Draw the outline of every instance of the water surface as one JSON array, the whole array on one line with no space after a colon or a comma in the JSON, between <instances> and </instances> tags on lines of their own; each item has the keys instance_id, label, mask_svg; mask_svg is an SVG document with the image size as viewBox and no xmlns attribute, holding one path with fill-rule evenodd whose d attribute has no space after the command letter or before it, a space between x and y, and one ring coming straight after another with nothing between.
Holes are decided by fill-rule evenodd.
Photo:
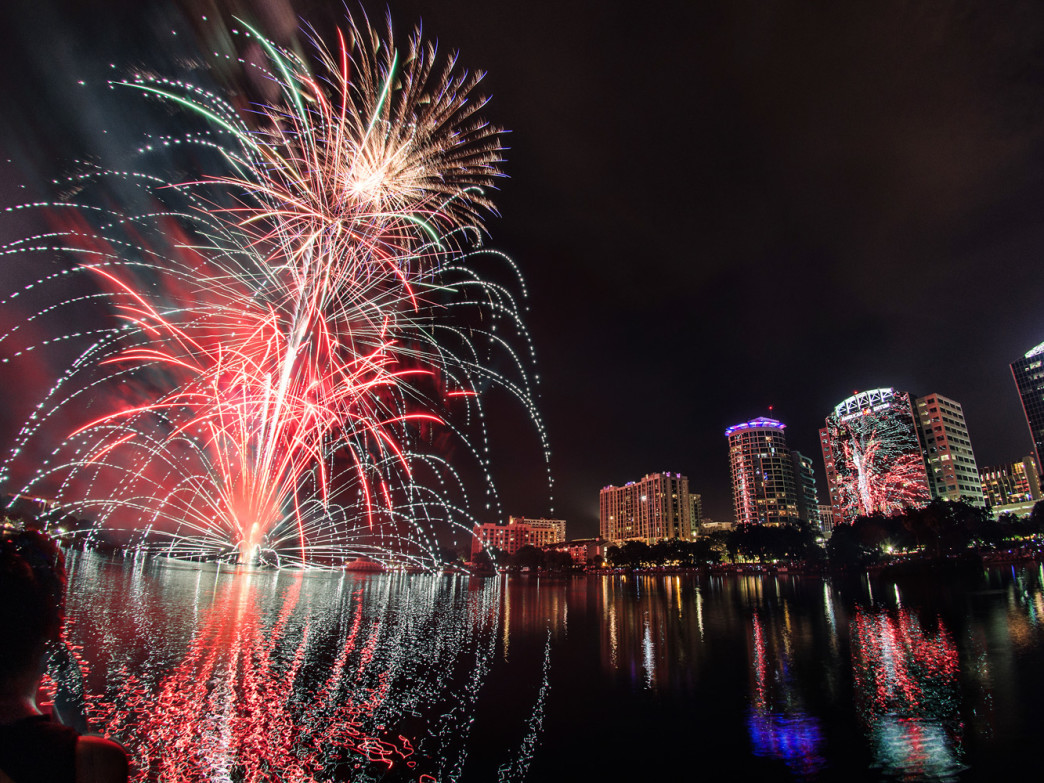
<instances>
[{"instance_id":1,"label":"water surface","mask_svg":"<svg viewBox=\"0 0 1044 783\"><path fill-rule=\"evenodd\" d=\"M892 585L857 577L843 582L800 576L634 576L470 579L461 576L361 575L200 567L164 561L114 560L76 552L69 557L71 635L88 668L86 687L92 720L130 748L139 780L613 780L665 778L675 768L782 780L988 780L1037 768L1039 754L1034 744L1044 725L1038 705L1044 679L1044 571L1038 566L989 570L978 583L926 579Z\"/></svg>"}]
</instances>

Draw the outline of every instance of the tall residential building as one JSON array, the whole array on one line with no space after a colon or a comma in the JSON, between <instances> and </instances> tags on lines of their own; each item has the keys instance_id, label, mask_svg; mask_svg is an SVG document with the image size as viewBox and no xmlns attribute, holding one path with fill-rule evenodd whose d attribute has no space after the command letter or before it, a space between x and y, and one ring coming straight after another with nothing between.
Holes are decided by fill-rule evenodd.
<instances>
[{"instance_id":1,"label":"tall residential building","mask_svg":"<svg viewBox=\"0 0 1044 783\"><path fill-rule=\"evenodd\" d=\"M1037 466L1041 465L1041 458L1044 453L1044 343L1041 343L1025 354L1024 358L1017 360L1010 365L1018 390L1034 447Z\"/></svg>"},{"instance_id":2,"label":"tall residential building","mask_svg":"<svg viewBox=\"0 0 1044 783\"><path fill-rule=\"evenodd\" d=\"M998 466L984 467L980 472L982 490L991 507L1003 506L1040 500L1041 496L1039 473L1033 456L1027 456L1023 460Z\"/></svg>"},{"instance_id":3,"label":"tall residential building","mask_svg":"<svg viewBox=\"0 0 1044 783\"><path fill-rule=\"evenodd\" d=\"M690 501L690 519L692 535L690 539L695 539L699 527L703 518L702 509L702 494L696 493L690 491L689 495Z\"/></svg>"},{"instance_id":4,"label":"tall residential building","mask_svg":"<svg viewBox=\"0 0 1044 783\"><path fill-rule=\"evenodd\" d=\"M622 487L608 486L600 491L600 537L610 542L618 543L630 540L641 540L651 544L663 539L692 540L691 504L687 477L678 474L655 473L644 476L639 482L629 482Z\"/></svg>"},{"instance_id":5,"label":"tall residential building","mask_svg":"<svg viewBox=\"0 0 1044 783\"><path fill-rule=\"evenodd\" d=\"M507 525L493 523L476 525L472 542L472 557L485 545L495 547L509 554L514 554L523 546L530 545L538 548L562 542L565 538L565 520L531 519L519 517L509 517Z\"/></svg>"},{"instance_id":6,"label":"tall residential building","mask_svg":"<svg viewBox=\"0 0 1044 783\"><path fill-rule=\"evenodd\" d=\"M889 515L910 506L919 506L930 501L931 493L909 394L887 387L856 394L842 401L826 419L826 426L819 431L830 498L835 524L852 522L856 517L878 513Z\"/></svg>"},{"instance_id":7,"label":"tall residential building","mask_svg":"<svg viewBox=\"0 0 1044 783\"><path fill-rule=\"evenodd\" d=\"M725 432L729 442L729 454L733 493L735 522L739 524L763 524L776 525L800 520L798 502L799 492L790 450L786 446L783 423L773 419L761 417L728 428Z\"/></svg>"},{"instance_id":8,"label":"tall residential building","mask_svg":"<svg viewBox=\"0 0 1044 783\"><path fill-rule=\"evenodd\" d=\"M816 528L821 528L818 494L812 462L812 459L795 450L791 452L794 473L797 484L798 517Z\"/></svg>"},{"instance_id":9,"label":"tall residential building","mask_svg":"<svg viewBox=\"0 0 1044 783\"><path fill-rule=\"evenodd\" d=\"M963 500L980 508L985 506L981 482L961 404L934 393L916 399L915 406L929 482L933 497L954 501Z\"/></svg>"}]
</instances>

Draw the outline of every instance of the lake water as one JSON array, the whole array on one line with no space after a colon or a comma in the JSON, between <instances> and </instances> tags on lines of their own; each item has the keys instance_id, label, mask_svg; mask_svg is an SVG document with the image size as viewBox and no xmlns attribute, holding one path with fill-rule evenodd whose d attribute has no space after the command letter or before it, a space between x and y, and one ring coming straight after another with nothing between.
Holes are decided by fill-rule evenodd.
<instances>
[{"instance_id":1,"label":"lake water","mask_svg":"<svg viewBox=\"0 0 1044 783\"><path fill-rule=\"evenodd\" d=\"M89 712L95 725L130 748L139 780L399 781L650 780L718 774L766 780L995 780L1008 774L1035 775L1039 765L1044 693L1044 571L1038 566L986 570L978 584L925 580L897 587L860 577L842 582L802 576L635 576L469 579L461 576L361 575L235 569L69 554L71 637L86 665Z\"/></svg>"}]
</instances>

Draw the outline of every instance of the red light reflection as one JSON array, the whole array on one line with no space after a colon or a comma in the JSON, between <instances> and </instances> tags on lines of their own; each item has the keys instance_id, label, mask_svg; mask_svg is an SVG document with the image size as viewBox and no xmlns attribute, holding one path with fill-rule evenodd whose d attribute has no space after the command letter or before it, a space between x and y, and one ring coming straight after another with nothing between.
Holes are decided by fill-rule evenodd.
<instances>
[{"instance_id":1,"label":"red light reflection","mask_svg":"<svg viewBox=\"0 0 1044 783\"><path fill-rule=\"evenodd\" d=\"M135 780L203 781L230 779L249 781L310 781L348 778L351 770L367 765L415 767L413 743L406 737L373 729L375 714L387 696L388 672L368 672L383 621L362 619L361 596L354 596L354 619L321 687L310 689L301 674L314 657L322 654L321 645L310 644L311 620L302 627L291 627L301 594L300 579L286 589L279 615L268 625L259 609L259 595L249 578L241 578L221 590L202 619L182 661L153 688L128 674L115 697L94 699L90 705L91 719L125 744L133 755ZM344 691L365 677L378 686Z\"/></svg>"},{"instance_id":2,"label":"red light reflection","mask_svg":"<svg viewBox=\"0 0 1044 783\"><path fill-rule=\"evenodd\" d=\"M951 776L961 769L960 761L963 724L960 719L959 658L956 644L940 618L934 630L923 628L915 614L905 609L892 612L857 609L852 629L852 660L856 703L874 749L877 765L894 773L934 778Z\"/></svg>"}]
</instances>

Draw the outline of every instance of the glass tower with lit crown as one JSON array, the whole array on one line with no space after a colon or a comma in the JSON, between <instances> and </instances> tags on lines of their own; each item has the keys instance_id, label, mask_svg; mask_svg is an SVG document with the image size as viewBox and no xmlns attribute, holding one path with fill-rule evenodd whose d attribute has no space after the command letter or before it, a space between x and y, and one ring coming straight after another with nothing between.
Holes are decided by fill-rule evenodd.
<instances>
[{"instance_id":1,"label":"glass tower with lit crown","mask_svg":"<svg viewBox=\"0 0 1044 783\"><path fill-rule=\"evenodd\" d=\"M1021 358L1010 365L1018 390L1034 447L1037 466L1041 465L1041 456L1044 451L1044 343L1040 343Z\"/></svg>"},{"instance_id":2,"label":"glass tower with lit crown","mask_svg":"<svg viewBox=\"0 0 1044 783\"><path fill-rule=\"evenodd\" d=\"M729 453L733 492L735 520L737 524L765 524L774 525L799 522L799 492L791 452L787 447L784 433L785 425L777 420L761 417L728 428L725 433L729 442Z\"/></svg>"},{"instance_id":3,"label":"glass tower with lit crown","mask_svg":"<svg viewBox=\"0 0 1044 783\"><path fill-rule=\"evenodd\" d=\"M839 403L828 417L820 436L831 503L836 523L853 521L857 517L877 514L890 515L909 507L918 507L930 501L931 493L910 395L890 388L881 388L855 394Z\"/></svg>"}]
</instances>

